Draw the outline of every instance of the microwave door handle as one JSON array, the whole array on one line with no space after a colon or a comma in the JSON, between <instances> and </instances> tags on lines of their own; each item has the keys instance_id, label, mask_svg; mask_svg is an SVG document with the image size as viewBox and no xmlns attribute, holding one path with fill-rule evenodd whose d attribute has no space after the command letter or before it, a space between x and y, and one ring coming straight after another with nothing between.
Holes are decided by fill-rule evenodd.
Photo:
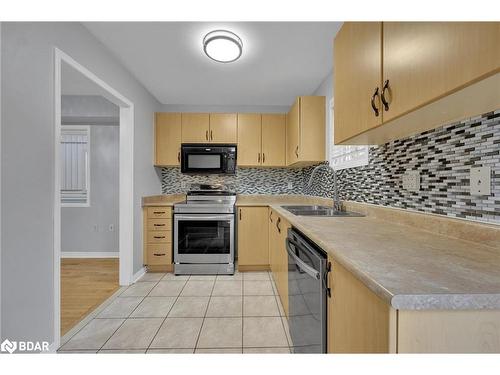
<instances>
[{"instance_id":1,"label":"microwave door handle","mask_svg":"<svg viewBox=\"0 0 500 375\"><path fill-rule=\"evenodd\" d=\"M292 240L288 238L286 238L286 245L287 251L289 255L294 261L300 273L301 270L306 273L310 276L318 280L320 280L321 277L320 272L311 267L301 260L294 252L291 247L292 246L298 247L297 246L298 244Z\"/></svg>"}]
</instances>

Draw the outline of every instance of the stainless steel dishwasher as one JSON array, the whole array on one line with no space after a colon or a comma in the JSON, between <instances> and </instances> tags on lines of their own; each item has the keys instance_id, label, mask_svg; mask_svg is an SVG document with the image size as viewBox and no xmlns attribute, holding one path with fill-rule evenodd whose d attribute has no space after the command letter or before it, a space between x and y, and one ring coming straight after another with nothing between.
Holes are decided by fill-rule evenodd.
<instances>
[{"instance_id":1,"label":"stainless steel dishwasher","mask_svg":"<svg viewBox=\"0 0 500 375\"><path fill-rule=\"evenodd\" d=\"M294 228L290 228L287 235L286 244L288 255L289 309L289 327L294 353L326 353L327 331L327 295L328 291L327 282L329 267L326 254L311 241Z\"/></svg>"}]
</instances>

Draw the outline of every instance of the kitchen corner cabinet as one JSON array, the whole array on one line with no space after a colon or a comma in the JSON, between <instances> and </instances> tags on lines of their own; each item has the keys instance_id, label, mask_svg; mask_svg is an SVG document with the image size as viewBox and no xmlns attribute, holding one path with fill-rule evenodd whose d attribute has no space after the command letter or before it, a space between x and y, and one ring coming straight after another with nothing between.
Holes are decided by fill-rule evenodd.
<instances>
[{"instance_id":1,"label":"kitchen corner cabinet","mask_svg":"<svg viewBox=\"0 0 500 375\"><path fill-rule=\"evenodd\" d=\"M155 137L154 166L176 166L180 165L181 130L181 113L155 113Z\"/></svg>"},{"instance_id":2,"label":"kitchen corner cabinet","mask_svg":"<svg viewBox=\"0 0 500 375\"><path fill-rule=\"evenodd\" d=\"M291 166L307 165L325 161L326 154L325 153L325 109L325 96L301 96L296 99L286 117L287 151L287 165Z\"/></svg>"},{"instance_id":3,"label":"kitchen corner cabinet","mask_svg":"<svg viewBox=\"0 0 500 375\"><path fill-rule=\"evenodd\" d=\"M451 121L455 121L497 109L500 104L500 93L498 89L500 78L500 22L377 22L369 23L346 22L336 36L334 44L334 90L336 94L334 100L334 140L336 144L379 144L428 130Z\"/></svg>"},{"instance_id":4,"label":"kitchen corner cabinet","mask_svg":"<svg viewBox=\"0 0 500 375\"><path fill-rule=\"evenodd\" d=\"M237 225L238 239L238 269L242 271L269 270L269 237L268 232L269 228L267 223L268 207L239 207L237 212L238 218Z\"/></svg>"},{"instance_id":5,"label":"kitchen corner cabinet","mask_svg":"<svg viewBox=\"0 0 500 375\"><path fill-rule=\"evenodd\" d=\"M238 114L238 166L243 167L251 167L268 166L281 167L286 165L286 118L284 114L256 114L248 113L246 114Z\"/></svg>"},{"instance_id":6,"label":"kitchen corner cabinet","mask_svg":"<svg viewBox=\"0 0 500 375\"><path fill-rule=\"evenodd\" d=\"M172 258L172 211L171 207L157 206L159 207L143 207L143 262L149 271L173 271Z\"/></svg>"},{"instance_id":7,"label":"kitchen corner cabinet","mask_svg":"<svg viewBox=\"0 0 500 375\"><path fill-rule=\"evenodd\" d=\"M273 210L269 209L268 223L269 227L269 260L273 278L278 292L278 294L286 316L288 317L289 308L288 295L288 255L286 249L286 240L288 229L292 226Z\"/></svg>"}]
</instances>

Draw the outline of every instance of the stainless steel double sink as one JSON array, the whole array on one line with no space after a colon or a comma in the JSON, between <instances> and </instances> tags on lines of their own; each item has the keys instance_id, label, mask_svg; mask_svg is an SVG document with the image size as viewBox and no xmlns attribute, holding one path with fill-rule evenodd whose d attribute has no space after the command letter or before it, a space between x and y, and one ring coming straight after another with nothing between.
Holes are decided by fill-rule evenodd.
<instances>
[{"instance_id":1,"label":"stainless steel double sink","mask_svg":"<svg viewBox=\"0 0 500 375\"><path fill-rule=\"evenodd\" d=\"M336 210L331 207L327 206L309 205L285 205L281 207L293 214L297 216L309 216L332 217L364 217L365 215L356 212L348 211L340 211Z\"/></svg>"}]
</instances>

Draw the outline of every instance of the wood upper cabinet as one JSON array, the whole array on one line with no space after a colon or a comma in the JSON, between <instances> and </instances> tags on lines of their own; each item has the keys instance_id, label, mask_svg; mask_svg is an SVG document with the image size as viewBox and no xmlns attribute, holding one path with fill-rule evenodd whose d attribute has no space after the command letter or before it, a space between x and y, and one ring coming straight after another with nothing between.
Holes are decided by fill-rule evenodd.
<instances>
[{"instance_id":1,"label":"wood upper cabinet","mask_svg":"<svg viewBox=\"0 0 500 375\"><path fill-rule=\"evenodd\" d=\"M369 23L345 22L335 39L334 50L334 102L334 143L339 144L380 144L426 131L450 122L459 120L497 109L500 104L500 92L498 88L500 77L500 22L375 22Z\"/></svg>"},{"instance_id":2,"label":"wood upper cabinet","mask_svg":"<svg viewBox=\"0 0 500 375\"><path fill-rule=\"evenodd\" d=\"M266 166L286 166L286 118L284 114L262 114L262 137L261 148L262 152L261 165Z\"/></svg>"},{"instance_id":3,"label":"wood upper cabinet","mask_svg":"<svg viewBox=\"0 0 500 375\"><path fill-rule=\"evenodd\" d=\"M326 130L325 125L326 109L324 96L301 96L296 99L287 116L286 135L287 133L287 165L301 164L306 165L325 161L325 134Z\"/></svg>"},{"instance_id":4,"label":"wood upper cabinet","mask_svg":"<svg viewBox=\"0 0 500 375\"><path fill-rule=\"evenodd\" d=\"M213 143L236 143L238 138L237 135L237 115L234 113L210 113L210 124L209 141Z\"/></svg>"},{"instance_id":5,"label":"wood upper cabinet","mask_svg":"<svg viewBox=\"0 0 500 375\"><path fill-rule=\"evenodd\" d=\"M180 164L181 129L181 113L156 113L155 118L155 153L154 166L176 166Z\"/></svg>"},{"instance_id":6,"label":"wood upper cabinet","mask_svg":"<svg viewBox=\"0 0 500 375\"><path fill-rule=\"evenodd\" d=\"M257 267L252 270L261 268L264 269L269 269L269 237L268 232L269 228L268 223L268 207L238 207L238 266L240 270L245 267Z\"/></svg>"},{"instance_id":7,"label":"wood upper cabinet","mask_svg":"<svg viewBox=\"0 0 500 375\"><path fill-rule=\"evenodd\" d=\"M500 22L383 22L383 74L384 82L389 80L389 109L384 112L384 122L388 121L435 100L477 80L500 68Z\"/></svg>"},{"instance_id":8,"label":"wood upper cabinet","mask_svg":"<svg viewBox=\"0 0 500 375\"><path fill-rule=\"evenodd\" d=\"M237 164L239 166L259 166L261 163L261 137L262 133L261 130L262 118L261 114L254 114L248 113L246 114L238 114L238 125L237 129L238 133Z\"/></svg>"},{"instance_id":9,"label":"wood upper cabinet","mask_svg":"<svg viewBox=\"0 0 500 375\"><path fill-rule=\"evenodd\" d=\"M210 118L208 113L182 113L182 143L208 143L210 138Z\"/></svg>"},{"instance_id":10,"label":"wood upper cabinet","mask_svg":"<svg viewBox=\"0 0 500 375\"><path fill-rule=\"evenodd\" d=\"M380 96L376 94L376 89L380 95L382 75L382 22L346 22L336 36L334 44L334 93L334 122L335 126L334 137L335 144L339 143L382 123L382 116ZM373 96L375 106L378 110L378 117L372 107L371 100Z\"/></svg>"}]
</instances>

